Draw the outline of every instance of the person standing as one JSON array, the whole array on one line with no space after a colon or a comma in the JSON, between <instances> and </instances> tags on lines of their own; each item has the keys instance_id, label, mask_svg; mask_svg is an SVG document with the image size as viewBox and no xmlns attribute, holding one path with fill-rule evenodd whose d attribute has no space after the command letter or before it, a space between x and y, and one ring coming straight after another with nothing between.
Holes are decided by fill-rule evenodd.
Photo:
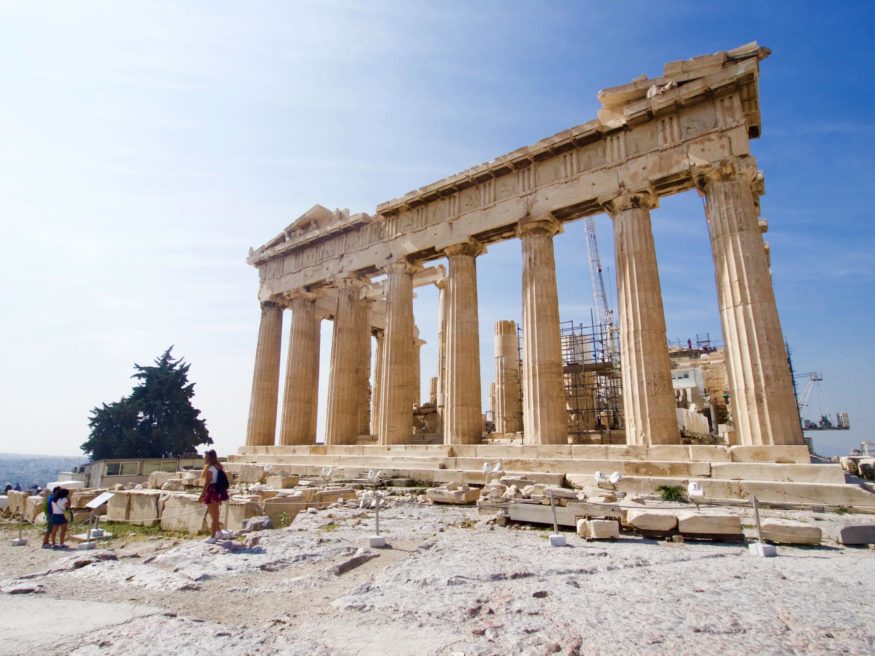
<instances>
[{"instance_id":1,"label":"person standing","mask_svg":"<svg viewBox=\"0 0 875 656\"><path fill-rule=\"evenodd\" d=\"M207 511L210 521L210 537L204 541L211 544L215 543L220 529L220 502L228 500L227 487L228 489L227 478L222 465L218 460L216 450L207 450L204 455L204 466L201 476L203 487L200 499L207 507Z\"/></svg>"},{"instance_id":2,"label":"person standing","mask_svg":"<svg viewBox=\"0 0 875 656\"><path fill-rule=\"evenodd\" d=\"M43 539L42 548L51 548L52 545L49 542L53 526L52 519L53 510L52 505L55 495L61 490L61 486L56 486L47 496L44 508L44 512L46 519L46 528Z\"/></svg>"},{"instance_id":3,"label":"person standing","mask_svg":"<svg viewBox=\"0 0 875 656\"><path fill-rule=\"evenodd\" d=\"M49 538L53 547L65 549L66 547L65 541L67 529L67 519L65 515L67 509L69 505L69 490L62 488L54 496L51 504L52 510L52 526ZM56 544L56 532L60 526L60 543Z\"/></svg>"}]
</instances>

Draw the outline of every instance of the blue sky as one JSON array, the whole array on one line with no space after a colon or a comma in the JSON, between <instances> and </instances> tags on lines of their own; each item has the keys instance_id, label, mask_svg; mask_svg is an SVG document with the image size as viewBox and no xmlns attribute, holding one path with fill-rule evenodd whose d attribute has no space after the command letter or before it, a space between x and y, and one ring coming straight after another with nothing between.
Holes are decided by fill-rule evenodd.
<instances>
[{"instance_id":1,"label":"blue sky","mask_svg":"<svg viewBox=\"0 0 875 656\"><path fill-rule=\"evenodd\" d=\"M256 271L245 264L247 249L263 243L315 203L373 213L378 203L596 116L598 89L627 82L641 73L658 76L665 62L726 49L754 40L774 50L761 71L763 135L752 147L767 180L762 213L769 220L774 280L783 326L798 371L820 370L825 378L811 412L850 411L853 431L816 437L821 452L842 453L862 439L875 439L872 393L875 266L872 203L875 139L872 74L875 3L492 2L186 2L0 2L0 335L4 355L0 391L0 452L79 454L90 408L129 393L133 362L147 363L170 344L191 362L196 398L221 453L243 444L258 320ZM670 338L721 334L702 201L690 193L664 200L653 219ZM512 241L492 247L478 262L484 393L492 376L493 322L520 317L520 244ZM587 320L592 301L582 226L574 222L556 241L562 319ZM436 293L420 289L415 307L423 338L423 379L435 372ZM613 277L610 220L597 218L603 261ZM324 323L323 355L329 354L330 324Z\"/></svg>"}]
</instances>

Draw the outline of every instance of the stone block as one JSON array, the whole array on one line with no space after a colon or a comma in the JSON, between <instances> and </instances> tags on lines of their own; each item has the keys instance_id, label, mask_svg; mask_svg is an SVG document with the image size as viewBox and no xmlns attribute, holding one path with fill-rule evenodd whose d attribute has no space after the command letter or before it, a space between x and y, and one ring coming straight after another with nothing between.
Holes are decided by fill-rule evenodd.
<instances>
[{"instance_id":1,"label":"stone block","mask_svg":"<svg viewBox=\"0 0 875 656\"><path fill-rule=\"evenodd\" d=\"M88 488L86 489L75 489L70 491L70 507L75 509L80 508L85 508L87 504L97 497L107 491L103 488Z\"/></svg>"},{"instance_id":2,"label":"stone block","mask_svg":"<svg viewBox=\"0 0 875 656\"><path fill-rule=\"evenodd\" d=\"M266 483L269 488L278 489L285 489L294 488L298 483L300 479L297 475L272 475L267 477Z\"/></svg>"},{"instance_id":3,"label":"stone block","mask_svg":"<svg viewBox=\"0 0 875 656\"><path fill-rule=\"evenodd\" d=\"M615 539L619 538L619 522L615 520L599 519L579 519L576 524L576 528L579 536L589 540L593 539L598 540L611 539Z\"/></svg>"},{"instance_id":4,"label":"stone block","mask_svg":"<svg viewBox=\"0 0 875 656\"><path fill-rule=\"evenodd\" d=\"M841 457L839 460L841 465L844 470L850 472L848 473L856 474L858 473L857 460L853 458L847 457Z\"/></svg>"},{"instance_id":5,"label":"stone block","mask_svg":"<svg viewBox=\"0 0 875 656\"><path fill-rule=\"evenodd\" d=\"M731 455L728 447L715 445L691 445L688 447L690 455L690 460L696 462L706 462L710 463L731 462Z\"/></svg>"},{"instance_id":6,"label":"stone block","mask_svg":"<svg viewBox=\"0 0 875 656\"><path fill-rule=\"evenodd\" d=\"M120 491L115 491L113 495L109 500L107 506L107 517L109 521L126 522L129 518L131 492L122 490Z\"/></svg>"},{"instance_id":7,"label":"stone block","mask_svg":"<svg viewBox=\"0 0 875 656\"><path fill-rule=\"evenodd\" d=\"M471 488L452 490L448 490L444 488L430 488L426 490L426 497L434 503L447 504L458 504L462 505L475 503L479 497L480 493L479 489L475 488Z\"/></svg>"},{"instance_id":8,"label":"stone block","mask_svg":"<svg viewBox=\"0 0 875 656\"><path fill-rule=\"evenodd\" d=\"M817 545L821 543L822 533L820 528L803 522L776 518L769 518L761 521L762 536L764 540L784 544L798 544Z\"/></svg>"},{"instance_id":9,"label":"stone block","mask_svg":"<svg viewBox=\"0 0 875 656\"><path fill-rule=\"evenodd\" d=\"M10 490L7 495L8 499L8 509L11 514L16 515L23 515L25 510L25 499L29 496L27 492L21 491Z\"/></svg>"},{"instance_id":10,"label":"stone block","mask_svg":"<svg viewBox=\"0 0 875 656\"><path fill-rule=\"evenodd\" d=\"M579 502L581 501L573 502L569 501L565 507L565 510L571 513L576 518L598 518L621 519L623 510L620 506L613 504L594 504L587 501Z\"/></svg>"},{"instance_id":11,"label":"stone block","mask_svg":"<svg viewBox=\"0 0 875 656\"><path fill-rule=\"evenodd\" d=\"M806 445L756 446L737 445L729 447L731 456L732 462L767 462L789 464L810 464L811 460L810 453Z\"/></svg>"},{"instance_id":12,"label":"stone block","mask_svg":"<svg viewBox=\"0 0 875 656\"><path fill-rule=\"evenodd\" d=\"M557 525L566 526L574 527L576 523L574 514L569 511L570 505L566 507L556 507L552 509L548 506L530 503L513 502L508 505L507 511L509 520L514 521L553 525L553 511L555 510Z\"/></svg>"},{"instance_id":13,"label":"stone block","mask_svg":"<svg viewBox=\"0 0 875 656\"><path fill-rule=\"evenodd\" d=\"M160 524L162 530L188 533L192 535L207 531L207 521L206 506L199 502L199 495L175 493L163 495L163 505Z\"/></svg>"},{"instance_id":14,"label":"stone block","mask_svg":"<svg viewBox=\"0 0 875 656\"><path fill-rule=\"evenodd\" d=\"M249 500L237 499L232 499L222 505L220 515L224 529L234 531L243 529L246 526L245 521L253 517L257 517L262 515L262 510L258 503Z\"/></svg>"},{"instance_id":15,"label":"stone block","mask_svg":"<svg viewBox=\"0 0 875 656\"><path fill-rule=\"evenodd\" d=\"M167 481L171 479L180 478L177 474L177 472L161 471L155 471L151 473L150 472L147 484L150 489L156 489L160 490Z\"/></svg>"},{"instance_id":16,"label":"stone block","mask_svg":"<svg viewBox=\"0 0 875 656\"><path fill-rule=\"evenodd\" d=\"M181 478L172 478L165 481L162 485L160 489L164 491L184 491L187 487Z\"/></svg>"},{"instance_id":17,"label":"stone block","mask_svg":"<svg viewBox=\"0 0 875 656\"><path fill-rule=\"evenodd\" d=\"M154 527L160 523L160 518L159 501L162 495L161 490L148 489L142 490L132 491L129 495L128 521L139 526Z\"/></svg>"},{"instance_id":18,"label":"stone block","mask_svg":"<svg viewBox=\"0 0 875 656\"><path fill-rule=\"evenodd\" d=\"M740 518L735 515L729 515L691 511L679 511L677 515L678 529L682 534L705 535L737 535L743 533Z\"/></svg>"},{"instance_id":19,"label":"stone block","mask_svg":"<svg viewBox=\"0 0 875 656\"><path fill-rule=\"evenodd\" d=\"M836 526L829 530L829 536L836 542L843 545L860 545L875 544L875 523L869 523L867 524L850 524L842 526Z\"/></svg>"},{"instance_id":20,"label":"stone block","mask_svg":"<svg viewBox=\"0 0 875 656\"><path fill-rule=\"evenodd\" d=\"M24 502L24 515L28 522L34 522L38 515L44 515L45 499L43 496L38 495L34 496L26 496Z\"/></svg>"},{"instance_id":21,"label":"stone block","mask_svg":"<svg viewBox=\"0 0 875 656\"><path fill-rule=\"evenodd\" d=\"M872 480L875 479L875 458L859 458L857 461L857 470L860 477Z\"/></svg>"},{"instance_id":22,"label":"stone block","mask_svg":"<svg viewBox=\"0 0 875 656\"><path fill-rule=\"evenodd\" d=\"M628 509L626 512L626 518L625 523L633 528L645 531L671 531L678 527L678 519L673 513L663 511L640 509Z\"/></svg>"},{"instance_id":23,"label":"stone block","mask_svg":"<svg viewBox=\"0 0 875 656\"><path fill-rule=\"evenodd\" d=\"M734 463L712 463L711 468L711 475L714 479L737 480L794 482L803 483L845 484L844 470L836 464L789 464L732 462Z\"/></svg>"},{"instance_id":24,"label":"stone block","mask_svg":"<svg viewBox=\"0 0 875 656\"><path fill-rule=\"evenodd\" d=\"M336 503L334 502L345 500L354 500L357 498L357 494L355 490L351 488L334 488L330 489L323 489L316 491L315 498L316 503L323 504ZM478 496L479 498L479 490L477 490Z\"/></svg>"},{"instance_id":25,"label":"stone block","mask_svg":"<svg viewBox=\"0 0 875 656\"><path fill-rule=\"evenodd\" d=\"M299 512L307 507L307 503L303 500L303 496L297 497L290 495L278 496L265 500L263 504L263 514L269 517L274 527L281 528L287 527L292 523Z\"/></svg>"},{"instance_id":26,"label":"stone block","mask_svg":"<svg viewBox=\"0 0 875 656\"><path fill-rule=\"evenodd\" d=\"M237 483L244 484L252 484L264 482L265 478L265 472L263 466L252 464L241 464L237 476Z\"/></svg>"}]
</instances>

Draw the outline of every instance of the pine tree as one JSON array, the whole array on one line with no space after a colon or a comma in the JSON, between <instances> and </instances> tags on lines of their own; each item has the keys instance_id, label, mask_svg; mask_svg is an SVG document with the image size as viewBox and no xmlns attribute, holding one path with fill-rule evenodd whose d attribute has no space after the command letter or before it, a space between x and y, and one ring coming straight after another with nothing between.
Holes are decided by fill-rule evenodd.
<instances>
[{"instance_id":1,"label":"pine tree","mask_svg":"<svg viewBox=\"0 0 875 656\"><path fill-rule=\"evenodd\" d=\"M117 402L93 408L89 419L90 437L80 448L93 460L128 457L138 458L178 456L193 453L199 444L212 444L205 422L191 403L195 384L188 381L189 364L182 359L173 359L171 346L150 366L134 365L135 371L132 377L139 381L130 395Z\"/></svg>"}]
</instances>

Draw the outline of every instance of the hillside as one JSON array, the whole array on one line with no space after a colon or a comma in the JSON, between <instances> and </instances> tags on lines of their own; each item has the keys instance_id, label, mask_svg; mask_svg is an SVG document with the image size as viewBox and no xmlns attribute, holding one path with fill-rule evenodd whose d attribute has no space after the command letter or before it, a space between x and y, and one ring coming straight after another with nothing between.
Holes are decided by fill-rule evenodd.
<instances>
[{"instance_id":1,"label":"hillside","mask_svg":"<svg viewBox=\"0 0 875 656\"><path fill-rule=\"evenodd\" d=\"M88 461L86 456L75 457L63 456L50 456L11 454L0 454L0 486L4 487L8 483L14 484L19 483L24 488L36 483L43 488L47 482L57 480L58 472L71 470L75 465L82 464Z\"/></svg>"}]
</instances>

